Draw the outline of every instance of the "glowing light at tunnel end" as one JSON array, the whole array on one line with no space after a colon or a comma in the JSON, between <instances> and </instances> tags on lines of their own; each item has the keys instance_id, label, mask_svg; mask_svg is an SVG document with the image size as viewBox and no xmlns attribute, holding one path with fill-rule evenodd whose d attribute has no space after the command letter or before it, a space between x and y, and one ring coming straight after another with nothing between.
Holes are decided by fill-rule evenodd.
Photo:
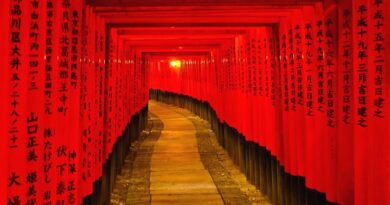
<instances>
[{"instance_id":1,"label":"glowing light at tunnel end","mask_svg":"<svg viewBox=\"0 0 390 205\"><path fill-rule=\"evenodd\" d=\"M171 60L170 63L170 65L172 68L179 69L181 68L181 64L182 64L180 60Z\"/></svg>"}]
</instances>

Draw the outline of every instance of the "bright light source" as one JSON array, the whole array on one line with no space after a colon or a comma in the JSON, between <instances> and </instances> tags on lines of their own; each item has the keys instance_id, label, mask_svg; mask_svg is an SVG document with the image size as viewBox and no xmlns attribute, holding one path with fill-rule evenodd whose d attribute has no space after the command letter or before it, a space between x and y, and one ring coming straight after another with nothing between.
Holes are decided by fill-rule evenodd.
<instances>
[{"instance_id":1,"label":"bright light source","mask_svg":"<svg viewBox=\"0 0 390 205\"><path fill-rule=\"evenodd\" d=\"M171 61L170 64L172 67L176 67L176 61Z\"/></svg>"},{"instance_id":2,"label":"bright light source","mask_svg":"<svg viewBox=\"0 0 390 205\"><path fill-rule=\"evenodd\" d=\"M179 60L173 60L170 62L170 66L174 68L180 68L181 66L181 61Z\"/></svg>"}]
</instances>

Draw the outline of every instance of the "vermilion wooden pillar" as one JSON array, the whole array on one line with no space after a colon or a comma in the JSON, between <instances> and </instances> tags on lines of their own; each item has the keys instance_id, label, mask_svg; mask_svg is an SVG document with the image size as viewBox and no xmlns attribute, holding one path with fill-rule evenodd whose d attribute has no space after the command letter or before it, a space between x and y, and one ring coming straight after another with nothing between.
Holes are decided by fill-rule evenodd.
<instances>
[{"instance_id":1,"label":"vermilion wooden pillar","mask_svg":"<svg viewBox=\"0 0 390 205\"><path fill-rule=\"evenodd\" d=\"M9 120L7 119L9 115L9 85L8 83L9 79L9 75L10 69L5 66L10 64L9 51L10 27L8 26L10 23L10 1L5 1L2 7L0 12L4 15L0 20L0 25L4 25L0 32L0 42L1 62L4 66L2 69L0 77L2 82L0 86L0 107L3 109L0 109L1 120L0 123L0 135L3 137L0 137L0 160L3 162L0 166L1 171L0 176L0 197L0 204L7 204L8 188L8 136Z\"/></svg>"},{"instance_id":2,"label":"vermilion wooden pillar","mask_svg":"<svg viewBox=\"0 0 390 205\"><path fill-rule=\"evenodd\" d=\"M389 150L390 148L390 139L389 135L390 131L390 127L388 125L385 130L386 135L385 136L383 143L384 147L383 149L385 150ZM386 154L385 154L383 158L383 165L386 173L390 173L390 155ZM386 98L388 99L390 96L390 80L387 80L385 84L385 88ZM390 192L390 180L385 180L385 185L384 183L385 189L385 196L389 196ZM384 9L386 13L390 13L390 2L386 1L384 5ZM390 79L390 69L386 69L385 70L385 79ZM387 26L387 29L385 29L385 36L389 36L390 36L390 30ZM388 37L384 40L386 45L390 45L390 38ZM386 115L389 115L390 111L390 106L386 106ZM386 59L390 59L390 52L385 52ZM390 204L390 197L388 197L384 200L385 203ZM390 68L390 63L388 60L385 65L386 65L386 68ZM387 177L389 177L388 174Z\"/></svg>"},{"instance_id":3,"label":"vermilion wooden pillar","mask_svg":"<svg viewBox=\"0 0 390 205\"><path fill-rule=\"evenodd\" d=\"M353 10L352 9L352 1L344 1L338 3L338 47L339 51L338 72L337 71L338 76L337 97L339 101L338 111L338 135L337 140L338 146L337 150L338 154L337 165L337 179L338 183L337 185L338 201L342 204L354 204L354 159L354 150L352 145L354 142L354 134L353 130L355 118L354 115L354 107L352 102L354 97L352 92L353 84L353 50L352 39L353 33L352 26L353 22L352 17Z\"/></svg>"}]
</instances>

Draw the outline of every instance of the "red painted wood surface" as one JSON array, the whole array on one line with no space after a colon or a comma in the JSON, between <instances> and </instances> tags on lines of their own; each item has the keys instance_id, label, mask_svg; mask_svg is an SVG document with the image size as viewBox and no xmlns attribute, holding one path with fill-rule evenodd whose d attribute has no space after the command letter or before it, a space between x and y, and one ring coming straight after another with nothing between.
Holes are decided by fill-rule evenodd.
<instances>
[{"instance_id":1,"label":"red painted wood surface","mask_svg":"<svg viewBox=\"0 0 390 205\"><path fill-rule=\"evenodd\" d=\"M2 4L0 24L1 68L0 110L1 114L0 161L0 204L53 203L80 204L83 198L92 193L94 183L102 174L102 168L129 119L147 104L149 88L184 94L209 103L216 111L221 120L240 131L247 139L267 148L289 174L306 177L306 186L325 193L328 200L342 204L390 204L390 144L387 100L389 96L389 30L387 16L390 7L389 1L371 0L341 1L276 1L149 1L127 1L37 0L36 2L7 0ZM169 66L172 60L181 60L181 68Z\"/></svg>"}]
</instances>

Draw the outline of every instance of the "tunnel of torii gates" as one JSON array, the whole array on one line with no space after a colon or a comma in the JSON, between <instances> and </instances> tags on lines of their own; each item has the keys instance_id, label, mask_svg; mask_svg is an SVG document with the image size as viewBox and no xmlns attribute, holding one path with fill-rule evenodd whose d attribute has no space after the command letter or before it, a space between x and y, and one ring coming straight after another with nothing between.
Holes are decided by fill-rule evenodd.
<instances>
[{"instance_id":1,"label":"tunnel of torii gates","mask_svg":"<svg viewBox=\"0 0 390 205\"><path fill-rule=\"evenodd\" d=\"M149 96L158 99L164 96L193 102L195 109L208 109L217 120L219 127L227 127L243 139L235 142L257 147L262 152L245 153L258 163L266 163L258 172L270 174L260 180L258 187L268 195L274 204L293 204L303 200L307 204L321 204L309 200L308 193L314 192L326 199L326 203L390 205L390 188L389 87L390 79L389 24L390 0L220 0L142 0L2 0L0 4L1 77L0 100L1 105L0 168L0 204L52 205L81 204L91 200L91 196L109 193L123 158L118 153L129 145L129 133L139 133L144 125Z\"/></svg>"}]
</instances>

